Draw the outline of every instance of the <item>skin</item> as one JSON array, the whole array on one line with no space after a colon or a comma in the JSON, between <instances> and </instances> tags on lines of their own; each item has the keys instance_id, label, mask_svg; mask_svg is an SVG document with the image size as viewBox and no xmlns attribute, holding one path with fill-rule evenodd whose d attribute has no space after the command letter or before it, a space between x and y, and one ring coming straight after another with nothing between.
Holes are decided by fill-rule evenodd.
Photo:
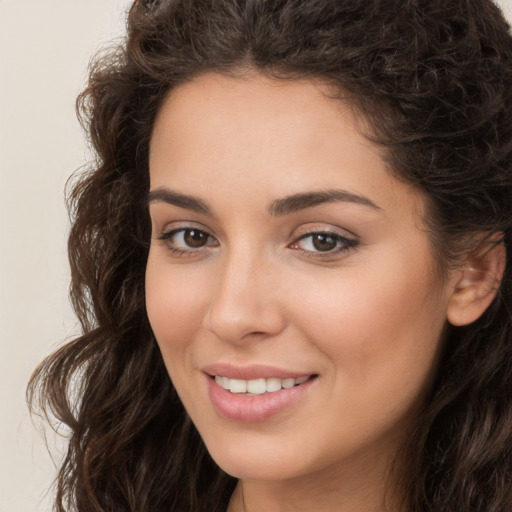
<instances>
[{"instance_id":1,"label":"skin","mask_svg":"<svg viewBox=\"0 0 512 512\"><path fill-rule=\"evenodd\" d=\"M171 379L214 460L220 467L243 482L234 494L229 510L302 511L398 511L399 489L389 483L390 466L425 393L433 373L451 302L461 276L454 271L443 280L434 260L423 220L423 194L392 177L378 149L361 134L362 118L344 104L325 96L323 85L304 80L276 81L255 74L240 79L208 73L182 85L170 93L159 113L151 140L150 163L151 191L166 189L199 199L211 209L208 213L169 203L155 196L149 205L153 231L146 276L147 312ZM258 363L318 376L308 392L284 411L261 422L241 422L222 417L210 401L202 367L219 362L242 366ZM269 205L288 195L337 189L362 197L369 203L341 200L331 201L278 215L269 211ZM182 231L162 241L162 233L188 228L204 231L204 246L188 247ZM335 238L334 250L318 251L310 232L331 232Z\"/></svg>"}]
</instances>

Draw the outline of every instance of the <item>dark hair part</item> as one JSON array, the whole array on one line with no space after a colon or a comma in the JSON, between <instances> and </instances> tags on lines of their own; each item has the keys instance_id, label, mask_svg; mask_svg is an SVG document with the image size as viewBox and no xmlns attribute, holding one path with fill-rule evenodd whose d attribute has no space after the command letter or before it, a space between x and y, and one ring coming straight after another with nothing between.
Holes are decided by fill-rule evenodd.
<instances>
[{"instance_id":1,"label":"dark hair part","mask_svg":"<svg viewBox=\"0 0 512 512\"><path fill-rule=\"evenodd\" d=\"M348 94L372 125L379 143L383 145L394 173L423 190L431 202L428 219L436 254L447 263L463 248L468 249L468 235L498 233L507 248L507 268L496 300L480 319L467 327L449 328L438 374L407 446L410 459L405 484L407 509L416 512L506 512L512 508L512 284L512 36L497 6L489 0L137 0L129 10L127 39L118 49L98 58L91 71L89 84L77 103L97 156L94 168L80 176L68 198L74 222L68 242L72 273L71 298L85 333L49 357L36 372L29 386L29 399L70 428L69 448L58 477L56 511L96 512L224 511L236 481L215 466L180 403L169 380L145 313L144 277L150 231L146 201L148 189L148 148L155 117L169 90L203 72L236 73L250 68L278 78L319 77Z\"/></svg>"}]
</instances>

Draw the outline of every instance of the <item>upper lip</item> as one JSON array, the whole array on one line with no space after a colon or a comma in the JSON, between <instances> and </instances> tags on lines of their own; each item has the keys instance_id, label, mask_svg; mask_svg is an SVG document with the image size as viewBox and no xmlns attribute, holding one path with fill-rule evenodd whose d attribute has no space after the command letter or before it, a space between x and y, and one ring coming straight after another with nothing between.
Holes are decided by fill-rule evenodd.
<instances>
[{"instance_id":1,"label":"upper lip","mask_svg":"<svg viewBox=\"0 0 512 512\"><path fill-rule=\"evenodd\" d=\"M221 376L233 379L252 380L262 378L281 378L279 379L293 378L297 379L312 374L308 372L299 372L262 364L253 364L245 366L235 366L231 364L223 363L215 363L203 367L202 371L211 376Z\"/></svg>"}]
</instances>

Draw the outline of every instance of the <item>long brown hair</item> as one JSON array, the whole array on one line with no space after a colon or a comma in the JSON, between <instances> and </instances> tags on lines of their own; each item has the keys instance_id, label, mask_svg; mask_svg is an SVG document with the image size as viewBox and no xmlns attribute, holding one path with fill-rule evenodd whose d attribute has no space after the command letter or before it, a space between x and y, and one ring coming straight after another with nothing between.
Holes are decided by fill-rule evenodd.
<instances>
[{"instance_id":1,"label":"long brown hair","mask_svg":"<svg viewBox=\"0 0 512 512\"><path fill-rule=\"evenodd\" d=\"M505 275L494 303L478 321L466 327L449 328L439 369L427 401L408 442L409 463L404 501L412 512L506 512L512 509L512 102L512 36L498 8L489 0L136 0L128 13L128 37L120 46L98 57L91 68L89 85L78 99L79 112L97 157L89 170L77 176L68 199L73 223L69 239L69 255L72 273L71 298L84 333L46 359L33 375L27 398L69 428L69 447L57 480L56 510L82 512L224 511L236 481L215 466L177 397L165 369L146 316L144 300L144 276L150 233L146 200L148 189L148 148L155 116L169 90L203 72L236 73L253 68L276 78L321 77L346 95L372 124L376 141L384 146L392 171L428 194L432 245L439 260L445 266L462 250L469 250L467 234L500 232L508 253Z\"/></svg>"}]
</instances>

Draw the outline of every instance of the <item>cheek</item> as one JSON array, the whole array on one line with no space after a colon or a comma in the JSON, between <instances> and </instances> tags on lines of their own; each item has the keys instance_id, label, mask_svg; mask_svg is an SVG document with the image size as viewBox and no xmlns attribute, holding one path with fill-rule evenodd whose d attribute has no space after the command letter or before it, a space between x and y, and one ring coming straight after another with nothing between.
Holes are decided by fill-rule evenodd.
<instances>
[{"instance_id":1,"label":"cheek","mask_svg":"<svg viewBox=\"0 0 512 512\"><path fill-rule=\"evenodd\" d=\"M176 354L185 350L196 332L202 324L202 319L207 302L208 290L206 284L192 275L180 265L169 265L164 258L153 256L150 251L146 272L146 305L149 321L166 362L172 358L167 359L167 354Z\"/></svg>"},{"instance_id":2,"label":"cheek","mask_svg":"<svg viewBox=\"0 0 512 512\"><path fill-rule=\"evenodd\" d=\"M408 265L399 261L389 267L365 272L348 271L338 279L324 283L321 289L302 297L301 304L303 326L320 351L326 355L336 377L336 386L344 391L343 396L351 396L361 403L374 404L379 407L386 403L399 409L407 408L423 390L428 383L434 367L442 331L445 324L443 301L438 292L431 272L421 265Z\"/></svg>"}]
</instances>

